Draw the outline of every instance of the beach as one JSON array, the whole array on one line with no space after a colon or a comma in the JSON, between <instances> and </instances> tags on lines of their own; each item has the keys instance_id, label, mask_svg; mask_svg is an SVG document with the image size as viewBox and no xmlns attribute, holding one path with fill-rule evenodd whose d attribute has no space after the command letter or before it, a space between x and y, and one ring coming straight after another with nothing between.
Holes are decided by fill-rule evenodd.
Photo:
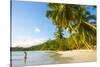
<instances>
[{"instance_id":1,"label":"beach","mask_svg":"<svg viewBox=\"0 0 100 67\"><path fill-rule=\"evenodd\" d=\"M67 63L65 64L70 63L76 63L91 62L96 62L96 51L92 50L90 50L84 49L86 50L80 49L82 50L76 50L62 51L27 51L27 56L26 63L23 61L25 61L24 56L24 51L16 51L14 52L13 50L12 55L12 59L11 57L12 63L12 67L19 67L28 66L41 65L56 64L62 64Z\"/></svg>"},{"instance_id":2,"label":"beach","mask_svg":"<svg viewBox=\"0 0 100 67\"><path fill-rule=\"evenodd\" d=\"M72 57L73 59L74 60L70 62L87 62L96 61L96 51L94 50L90 50L84 49L86 50L77 50L63 51L58 51L56 52L62 56L60 57Z\"/></svg>"}]
</instances>

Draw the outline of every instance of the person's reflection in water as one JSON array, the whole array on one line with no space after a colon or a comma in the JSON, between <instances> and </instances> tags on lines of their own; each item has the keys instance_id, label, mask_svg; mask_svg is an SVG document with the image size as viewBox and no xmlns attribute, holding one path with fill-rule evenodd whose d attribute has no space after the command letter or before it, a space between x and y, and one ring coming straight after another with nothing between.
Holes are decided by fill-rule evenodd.
<instances>
[{"instance_id":1,"label":"person's reflection in water","mask_svg":"<svg viewBox=\"0 0 100 67\"><path fill-rule=\"evenodd\" d=\"M24 58L24 62L26 65L27 57L27 52L25 50L24 54L25 54Z\"/></svg>"}]
</instances>

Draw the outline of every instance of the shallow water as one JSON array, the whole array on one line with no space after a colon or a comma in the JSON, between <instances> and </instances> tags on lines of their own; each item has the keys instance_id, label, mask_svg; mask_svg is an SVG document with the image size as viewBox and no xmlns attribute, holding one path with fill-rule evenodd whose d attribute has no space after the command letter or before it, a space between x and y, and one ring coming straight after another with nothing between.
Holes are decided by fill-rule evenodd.
<instances>
[{"instance_id":1,"label":"shallow water","mask_svg":"<svg viewBox=\"0 0 100 67\"><path fill-rule=\"evenodd\" d=\"M68 60L71 60L73 58L61 58L60 55L53 51L47 51L49 52L45 51L27 51L27 56L26 63L23 61L25 61L24 56L24 52L22 51L15 51L17 52L12 52L12 56L11 61L12 65L11 63L12 67L19 67L30 66L39 65L43 65L47 64L45 65L50 64L64 63L68 63Z\"/></svg>"}]
</instances>

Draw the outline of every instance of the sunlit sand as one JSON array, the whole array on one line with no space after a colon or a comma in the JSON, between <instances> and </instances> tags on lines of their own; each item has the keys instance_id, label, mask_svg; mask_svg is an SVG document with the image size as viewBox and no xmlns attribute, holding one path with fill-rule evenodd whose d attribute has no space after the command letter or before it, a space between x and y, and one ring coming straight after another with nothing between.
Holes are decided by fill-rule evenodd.
<instances>
[{"instance_id":1,"label":"sunlit sand","mask_svg":"<svg viewBox=\"0 0 100 67\"><path fill-rule=\"evenodd\" d=\"M96 61L96 51L92 50L72 50L70 51L57 51L58 54L61 54L61 57L72 57L73 59L74 60L70 62L78 62L91 61Z\"/></svg>"}]
</instances>

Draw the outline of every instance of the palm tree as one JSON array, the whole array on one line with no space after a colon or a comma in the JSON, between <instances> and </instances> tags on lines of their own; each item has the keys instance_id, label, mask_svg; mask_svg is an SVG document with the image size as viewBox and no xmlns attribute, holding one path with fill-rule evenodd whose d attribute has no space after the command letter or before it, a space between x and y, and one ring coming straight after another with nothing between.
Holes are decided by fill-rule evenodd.
<instances>
[{"instance_id":1,"label":"palm tree","mask_svg":"<svg viewBox=\"0 0 100 67\"><path fill-rule=\"evenodd\" d=\"M93 22L90 23L89 21L92 19L92 20L94 20L94 22L96 22L96 17L94 15L92 15L86 10L88 8L88 6L85 9L83 8L83 10L79 12L81 16L80 19L81 20L80 23L78 24L77 27L76 27L78 32L76 33L81 36L80 37L81 39L80 39L82 43L85 45L86 47L91 49L93 48L93 45L96 45L96 26L92 24ZM92 7L94 7L93 5ZM84 6L83 6L84 7Z\"/></svg>"},{"instance_id":2,"label":"palm tree","mask_svg":"<svg viewBox=\"0 0 100 67\"><path fill-rule=\"evenodd\" d=\"M50 9L50 10L47 11L47 16L49 19L52 18L53 24L56 25L57 29L57 31L55 35L56 35L56 39L59 43L60 44L64 43L61 41L64 41L63 33L61 32L63 32L63 28L65 28L66 30L66 28L71 32L73 29L71 24L72 20L75 20L76 19L75 15L77 15L69 8L72 6L68 5L65 6L65 4L49 3L48 5ZM62 46L61 44L58 49L61 49L61 45ZM70 22L70 23L69 24L69 22Z\"/></svg>"},{"instance_id":3,"label":"palm tree","mask_svg":"<svg viewBox=\"0 0 100 67\"><path fill-rule=\"evenodd\" d=\"M72 5L59 4L55 3L49 3L48 5L50 9L50 10L47 11L47 16L50 20L51 17L54 25L55 24L57 27L58 28L68 28L69 30L73 30L72 27L72 21L78 19L78 17L76 16L78 16L75 12L77 11L73 9Z\"/></svg>"},{"instance_id":4,"label":"palm tree","mask_svg":"<svg viewBox=\"0 0 100 67\"><path fill-rule=\"evenodd\" d=\"M88 18L89 20L92 16L93 19L93 16L89 14L89 12L87 10L87 6L83 6L70 4L71 5L67 4L63 4L53 3L49 3L48 5L50 9L47 11L47 17L50 19L51 18L53 22L54 26L55 24L56 26L58 30L57 30L59 35L62 37L62 33L60 33L64 30L62 29L67 29L68 31L72 33L73 31L77 33L79 34L77 35L81 35L79 36L83 38L81 39L84 44L87 44L86 47L88 45L89 46L85 39L89 34L93 34L92 33L92 31L94 36L96 31L96 26L92 25L94 24L89 23ZM92 35L90 36L93 37ZM89 30L91 31L88 31ZM59 36L58 37L59 39ZM84 37L85 35L85 38ZM74 39L75 41L75 38ZM88 41L88 38L87 39Z\"/></svg>"},{"instance_id":5,"label":"palm tree","mask_svg":"<svg viewBox=\"0 0 100 67\"><path fill-rule=\"evenodd\" d=\"M80 22L82 22L87 25L96 30L96 27L88 22L87 20L86 22L87 17L86 16L84 16L88 14L90 18L90 15L87 13L90 13L86 11L87 7L88 6L84 6L69 4L71 5L67 4L63 4L53 3L49 3L48 5L50 9L47 11L47 16L50 20L51 17L54 25L55 24L57 27L64 28L64 27L70 29L68 30L73 30L72 27L74 25L75 23L75 21ZM93 17L92 15L91 17ZM74 24L73 23L74 21Z\"/></svg>"}]
</instances>

